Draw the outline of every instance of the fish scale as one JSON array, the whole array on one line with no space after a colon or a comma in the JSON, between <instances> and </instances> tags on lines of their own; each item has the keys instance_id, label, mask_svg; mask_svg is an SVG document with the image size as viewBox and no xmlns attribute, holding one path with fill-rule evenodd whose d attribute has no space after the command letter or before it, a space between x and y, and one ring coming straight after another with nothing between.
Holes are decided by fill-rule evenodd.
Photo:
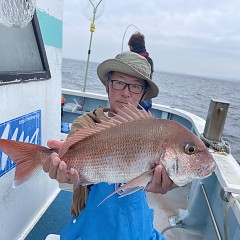
<instances>
[{"instance_id":1,"label":"fish scale","mask_svg":"<svg viewBox=\"0 0 240 240\"><path fill-rule=\"evenodd\" d=\"M139 122L143 128L149 125L153 127L148 128L150 138L155 127L154 123L156 119L146 120L139 120L137 125L135 121L119 125L115 127L93 135L89 137L83 142L72 147L72 152L79 152L77 159L73 162L67 159L72 159L67 153L66 157L63 156L62 160L66 161L68 165L78 170L81 164L81 172L83 172L85 176L89 176L87 180L91 182L101 182L106 181L110 183L118 181L122 182L130 180L144 172L150 170L151 166L149 164L149 156L151 152L156 152L155 141L149 141L145 136L145 145L138 141L145 135L145 132L140 131ZM99 166L101 166L101 174L99 174ZM151 162L156 161L156 156L155 159L151 159ZM122 176L117 179L115 178L118 176ZM138 168L133 166L139 166ZM131 169L134 167L134 171ZM145 160L147 157L148 161Z\"/></svg>"}]
</instances>

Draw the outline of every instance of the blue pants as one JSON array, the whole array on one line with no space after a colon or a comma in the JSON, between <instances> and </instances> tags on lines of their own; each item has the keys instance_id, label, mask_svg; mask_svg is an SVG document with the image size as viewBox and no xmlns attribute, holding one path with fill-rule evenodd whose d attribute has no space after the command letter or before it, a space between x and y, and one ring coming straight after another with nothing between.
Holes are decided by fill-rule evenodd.
<instances>
[{"instance_id":1,"label":"blue pants","mask_svg":"<svg viewBox=\"0 0 240 240\"><path fill-rule=\"evenodd\" d=\"M120 198L118 194L116 194L104 202L98 207L97 206L103 199L115 190L115 184L100 183L91 187L87 202L86 207L83 211L77 218L73 218L71 222L61 231L61 240L136 240L165 240L153 227L153 211L148 207L145 192L140 190L128 196Z\"/></svg>"}]
</instances>

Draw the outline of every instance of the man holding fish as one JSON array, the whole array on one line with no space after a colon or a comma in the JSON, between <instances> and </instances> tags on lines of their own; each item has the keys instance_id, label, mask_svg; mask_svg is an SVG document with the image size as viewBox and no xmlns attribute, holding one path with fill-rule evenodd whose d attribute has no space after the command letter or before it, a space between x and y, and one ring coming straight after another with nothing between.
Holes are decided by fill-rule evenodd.
<instances>
[{"instance_id":1,"label":"man holding fish","mask_svg":"<svg viewBox=\"0 0 240 240\"><path fill-rule=\"evenodd\" d=\"M53 179L62 182L74 184L72 210L73 220L61 231L61 239L71 240L75 239L88 240L157 240L164 239L161 234L153 228L153 212L148 206L145 191L163 194L177 186L182 186L190 182L194 179L207 177L212 173L216 165L210 153L201 140L187 129L178 123L170 120L154 118L151 113L140 107L140 101L156 97L159 91L157 86L150 78L151 69L148 61L137 53L125 52L116 56L116 58L107 60L100 64L97 70L98 76L106 88L109 99L109 108L99 108L75 119L67 140L63 142L55 140L48 141L48 145L51 149L39 145L4 139L0 139L0 150L4 151L17 165L14 178L14 185L18 186L28 180L31 175L41 168Z\"/></svg>"},{"instance_id":2,"label":"man holding fish","mask_svg":"<svg viewBox=\"0 0 240 240\"><path fill-rule=\"evenodd\" d=\"M74 186L73 200L71 213L77 220L76 224L70 223L63 232L67 239L74 239L80 236L84 239L139 239L137 240L164 239L152 226L153 212L148 208L146 197L144 191L137 192L122 198L118 194L113 198L106 201L103 209L97 206L107 195L116 190L117 185L101 183L90 187ZM141 100L152 98L157 96L159 91L158 87L150 80L151 67L145 58L131 52L126 52L118 55L115 59L108 60L99 65L97 73L100 79L105 86L108 94L110 107L109 111L102 109L95 110L92 116L82 116L73 123L70 135L79 128L85 125L92 125L96 122L100 122L105 116L111 117L126 105L130 103L136 107ZM59 181L60 183L70 179L72 183L79 182L78 170L74 169L70 169L70 174L67 170L66 163L58 158L58 154L54 153L44 166L44 170L49 173L50 177ZM176 186L168 176L164 167L160 164L155 168L152 180L144 190L163 194ZM52 140L48 142L49 147L55 148L59 148L62 142ZM88 213L89 208L94 209L94 213ZM87 203L88 209L85 209L85 200ZM95 190L96 187L104 189L102 190ZM92 196L88 197L88 191ZM98 196L99 192L104 194ZM74 232L75 236L70 236ZM105 208L109 205L109 209ZM92 118L89 123L89 118Z\"/></svg>"},{"instance_id":3,"label":"man holding fish","mask_svg":"<svg viewBox=\"0 0 240 240\"><path fill-rule=\"evenodd\" d=\"M164 147L162 153L158 155L158 159L150 170L140 176L135 177L133 181L129 183L128 188L122 187L118 188L121 184L96 183L84 178L84 172L81 177L75 168L68 170L66 163L60 159L58 153L53 153L45 163L43 167L44 171L49 173L49 176L59 182L78 183L89 186L74 185L73 201L71 212L74 217L72 222L67 225L61 234L61 239L83 239L100 240L125 239L148 240L165 239L153 227L153 211L148 207L145 192L138 189L143 189L150 192L163 194L177 186L170 178L166 170L161 161L166 152ZM78 129L88 127L106 121L108 126L109 117L114 118L119 115L123 118L129 118L122 113L127 112L127 115L136 115L141 110L136 110L136 113L132 113L129 109L133 107L137 108L140 101L156 97L159 91L158 87L150 78L151 69L149 64L145 58L133 52L126 52L117 55L115 59L109 59L100 64L97 70L98 76L105 86L109 99L109 109L103 108L99 108L88 114L77 118L74 122L68 139L76 133ZM57 149L61 148L64 143L56 140L51 140L47 143L50 148ZM106 151L115 151L108 149L98 149L95 154L104 155ZM98 206L101 201L109 194L111 197ZM132 157L127 154L125 164L131 164L127 160ZM187 146L189 151L195 151L195 147ZM137 167L133 165L131 171L134 172ZM139 144L144 148L146 141ZM118 125L117 121L123 121L118 118L115 123ZM133 146L128 146L130 151ZM126 133L126 141L129 134ZM116 178L112 181L107 182L115 182ZM111 141L110 135L108 140ZM122 128L121 132L125 132Z\"/></svg>"}]
</instances>

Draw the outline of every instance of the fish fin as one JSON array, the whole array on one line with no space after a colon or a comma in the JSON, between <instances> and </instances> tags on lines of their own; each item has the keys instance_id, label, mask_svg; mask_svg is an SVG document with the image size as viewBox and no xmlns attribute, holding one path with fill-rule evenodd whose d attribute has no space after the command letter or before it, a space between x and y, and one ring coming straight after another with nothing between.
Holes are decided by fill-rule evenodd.
<instances>
[{"instance_id":1,"label":"fish fin","mask_svg":"<svg viewBox=\"0 0 240 240\"><path fill-rule=\"evenodd\" d=\"M128 188L123 189L121 195L118 197L120 198L124 197L138 191L138 190L145 189L143 188L145 187L141 186L140 187Z\"/></svg>"},{"instance_id":2,"label":"fish fin","mask_svg":"<svg viewBox=\"0 0 240 240\"><path fill-rule=\"evenodd\" d=\"M80 175L79 178L79 180L76 184L76 185L80 185L84 186L88 185L97 184L97 182L92 182L88 180L84 177Z\"/></svg>"},{"instance_id":3,"label":"fish fin","mask_svg":"<svg viewBox=\"0 0 240 240\"><path fill-rule=\"evenodd\" d=\"M147 184L151 181L154 169L152 169L131 180L119 188L114 191L114 192L109 195L102 201L97 205L99 206L105 201L116 193L120 191L123 191L122 197L129 195L141 189L144 189Z\"/></svg>"},{"instance_id":4,"label":"fish fin","mask_svg":"<svg viewBox=\"0 0 240 240\"><path fill-rule=\"evenodd\" d=\"M105 129L104 127L98 127L97 123L95 126L88 127L82 128L80 129L66 140L63 144L59 150L58 154L60 158L68 151L71 147L72 146L78 142L101 131Z\"/></svg>"},{"instance_id":5,"label":"fish fin","mask_svg":"<svg viewBox=\"0 0 240 240\"><path fill-rule=\"evenodd\" d=\"M75 144L84 139L93 135L97 133L124 123L129 122L136 120L148 118L153 118L153 115L149 112L148 112L139 105L140 109L129 103L126 107L125 105L123 110L118 109L118 114L114 114L114 116L105 120L102 120L101 123L96 123L95 125L83 128L80 129L67 139L64 143L59 150L58 154L60 158Z\"/></svg>"},{"instance_id":6,"label":"fish fin","mask_svg":"<svg viewBox=\"0 0 240 240\"><path fill-rule=\"evenodd\" d=\"M89 185L98 184L98 182L91 182L85 179L78 179L80 180L76 183L73 184L75 185L88 186ZM71 183L70 181L69 183Z\"/></svg>"},{"instance_id":7,"label":"fish fin","mask_svg":"<svg viewBox=\"0 0 240 240\"><path fill-rule=\"evenodd\" d=\"M138 104L139 109L130 103L127 104L129 105L124 105L124 110L118 109L118 114L114 114L116 115L112 118L122 121L120 120L124 121L121 123L128 122L141 119L153 118L153 117L152 113L145 110L142 106Z\"/></svg>"},{"instance_id":8,"label":"fish fin","mask_svg":"<svg viewBox=\"0 0 240 240\"><path fill-rule=\"evenodd\" d=\"M13 186L16 187L20 185L30 178L30 176L41 168L46 159L52 152L52 150L48 148L39 145L27 143L16 141L10 140L0 139L0 149L7 155L17 164L15 173Z\"/></svg>"}]
</instances>

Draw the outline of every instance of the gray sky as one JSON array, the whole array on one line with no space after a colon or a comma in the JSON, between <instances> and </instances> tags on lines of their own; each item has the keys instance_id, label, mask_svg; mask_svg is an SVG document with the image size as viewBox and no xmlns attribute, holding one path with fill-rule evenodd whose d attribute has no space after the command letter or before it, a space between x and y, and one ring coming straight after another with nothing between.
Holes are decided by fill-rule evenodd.
<instances>
[{"instance_id":1,"label":"gray sky","mask_svg":"<svg viewBox=\"0 0 240 240\"><path fill-rule=\"evenodd\" d=\"M105 6L103 11L100 5L97 11L97 16L102 13L95 21L96 29L93 35L90 61L95 62L100 62L109 58L114 58L117 54L121 52L122 46L123 35L129 25L135 25L145 36L147 50L154 61L155 69L162 71L182 73L212 77L224 79L240 79L240 0L137 0L105 0ZM92 7L82 10L89 4L89 0L66 0L64 4L63 47L63 57L83 60L87 60L87 53L89 48L90 36L90 22L87 18L92 19ZM123 46L124 51L128 50L127 42L130 36L136 31L136 27L130 26L127 31L124 39ZM100 0L91 0L96 4Z\"/></svg>"}]
</instances>

